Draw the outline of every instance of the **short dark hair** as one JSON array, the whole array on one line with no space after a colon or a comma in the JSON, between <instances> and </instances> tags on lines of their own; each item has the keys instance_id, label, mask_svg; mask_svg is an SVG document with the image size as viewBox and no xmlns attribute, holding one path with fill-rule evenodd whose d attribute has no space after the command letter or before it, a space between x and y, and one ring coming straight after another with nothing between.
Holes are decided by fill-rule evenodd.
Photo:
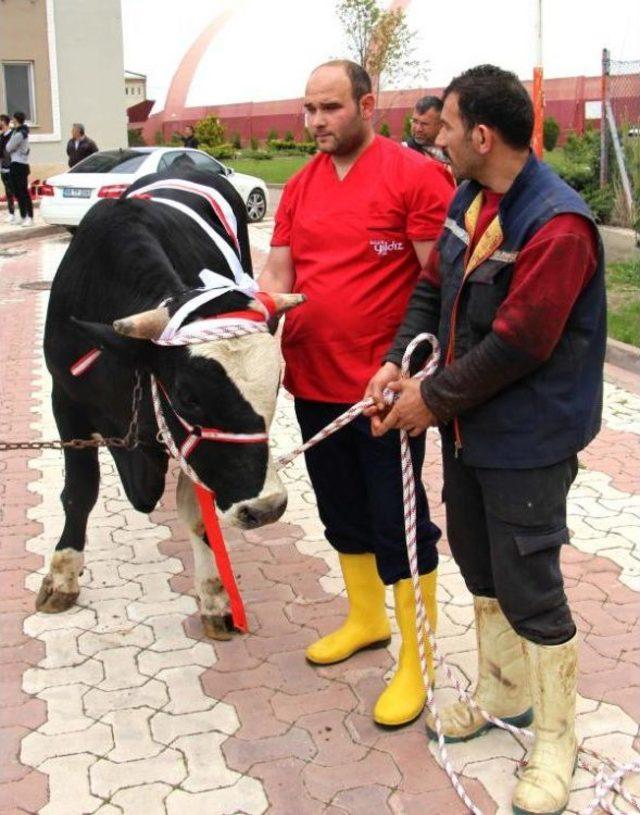
<instances>
[{"instance_id":1,"label":"short dark hair","mask_svg":"<svg viewBox=\"0 0 640 815\"><path fill-rule=\"evenodd\" d=\"M444 92L443 99L452 93L458 94L458 104L461 117L469 129L481 124L494 128L499 132L505 143L514 148L521 149L529 147L533 131L534 119L533 106L527 90L515 74L493 65L485 64L469 69L453 79Z\"/></svg>"},{"instance_id":2,"label":"short dark hair","mask_svg":"<svg viewBox=\"0 0 640 815\"><path fill-rule=\"evenodd\" d=\"M10 123L10 117L6 114L0 114L0 121L7 125Z\"/></svg>"},{"instance_id":3,"label":"short dark hair","mask_svg":"<svg viewBox=\"0 0 640 815\"><path fill-rule=\"evenodd\" d=\"M81 135L85 135L85 128L83 124L78 122L74 123L73 122L72 128L76 128L79 132Z\"/></svg>"},{"instance_id":4,"label":"short dark hair","mask_svg":"<svg viewBox=\"0 0 640 815\"><path fill-rule=\"evenodd\" d=\"M343 68L349 79L351 84L353 98L357 102L365 95L372 92L372 84L371 79L367 71L359 64L346 59L331 60L320 65L314 70L314 72L324 67L338 67Z\"/></svg>"},{"instance_id":5,"label":"short dark hair","mask_svg":"<svg viewBox=\"0 0 640 815\"><path fill-rule=\"evenodd\" d=\"M442 111L443 103L441 99L436 96L428 95L422 97L415 102L414 109L418 114L422 115L426 113L431 109L435 109L438 113Z\"/></svg>"},{"instance_id":6,"label":"short dark hair","mask_svg":"<svg viewBox=\"0 0 640 815\"><path fill-rule=\"evenodd\" d=\"M20 111L17 111L13 113L13 119L20 125L24 124L26 117L25 113Z\"/></svg>"}]
</instances>

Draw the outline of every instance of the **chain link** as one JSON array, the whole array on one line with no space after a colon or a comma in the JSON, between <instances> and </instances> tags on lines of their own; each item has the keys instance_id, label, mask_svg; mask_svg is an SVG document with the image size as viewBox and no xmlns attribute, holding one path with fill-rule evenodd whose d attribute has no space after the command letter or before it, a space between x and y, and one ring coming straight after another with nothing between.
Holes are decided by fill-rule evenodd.
<instances>
[{"instance_id":1,"label":"chain link","mask_svg":"<svg viewBox=\"0 0 640 815\"><path fill-rule=\"evenodd\" d=\"M85 449L105 447L123 448L129 450L133 450L140 444L139 433L139 416L142 400L143 391L141 374L136 369L135 376L135 381L132 394L131 419L126 435L122 438L118 437L110 437L94 439L73 439L66 441L59 440L10 442L6 441L0 441L0 452L19 450L37 450L46 449L61 450L65 448L78 449Z\"/></svg>"}]
</instances>

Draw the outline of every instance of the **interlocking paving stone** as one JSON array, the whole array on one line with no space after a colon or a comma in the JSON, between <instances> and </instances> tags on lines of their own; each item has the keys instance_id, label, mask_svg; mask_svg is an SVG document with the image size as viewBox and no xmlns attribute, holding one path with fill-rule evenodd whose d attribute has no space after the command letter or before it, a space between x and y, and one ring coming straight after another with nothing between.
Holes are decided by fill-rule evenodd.
<instances>
[{"instance_id":1,"label":"interlocking paving stone","mask_svg":"<svg viewBox=\"0 0 640 815\"><path fill-rule=\"evenodd\" d=\"M149 518L130 509L108 454L100 453L102 483L99 501L91 517L79 605L60 615L33 614L33 600L62 527L60 455L54 451L12 453L0 461L0 504L3 514L0 680L5 781L0 783L0 810L54 813L261 813L362 813L465 812L418 722L394 734L378 729L370 719L371 708L392 672L398 645L396 625L390 650L363 653L340 665L315 669L304 662L304 647L340 622L347 608L336 556L324 539L302 460L294 462L282 475L289 490L289 509L279 524L244 534L229 528L225 533L253 631L224 644L205 640L195 607L191 546L175 515L175 466L170 467L168 492ZM640 399L622 388L606 385L604 430L580 457L581 467L568 501L572 544L562 552L568 592L583 638L577 728L588 744L617 758L638 756L640 593ZM42 330L47 295L12 290L27 264L49 279L65 245L35 247L17 263L4 262L0 282L0 309L18 305L21 320L0 320L1 347L18 348L17 357L2 361L2 375L18 383L10 392L9 412L0 417L0 435L56 434L47 403L50 381L32 337ZM507 812L516 762L525 755L527 743L495 731L477 742L452 747L450 754L468 792L485 813ZM441 543L439 636L455 675L467 684L475 675L475 637L469 596L451 558L445 536ZM438 436L429 432L424 473L434 519L443 525ZM272 435L279 450L289 450L299 439L289 396L282 393ZM570 814L590 803L592 778L582 769L575 775ZM442 704L456 697L450 682L439 674L437 699ZM250 227L264 242L271 226Z\"/></svg>"}]
</instances>

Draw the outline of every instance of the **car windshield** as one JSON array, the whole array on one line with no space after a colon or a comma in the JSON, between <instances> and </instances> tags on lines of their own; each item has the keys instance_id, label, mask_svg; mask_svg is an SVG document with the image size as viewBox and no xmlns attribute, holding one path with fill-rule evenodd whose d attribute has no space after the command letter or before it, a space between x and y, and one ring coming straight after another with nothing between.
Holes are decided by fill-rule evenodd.
<instances>
[{"instance_id":1,"label":"car windshield","mask_svg":"<svg viewBox=\"0 0 640 815\"><path fill-rule=\"evenodd\" d=\"M136 171L147 157L148 153L142 153L130 150L114 150L94 153L70 169L69 173L132 173Z\"/></svg>"}]
</instances>

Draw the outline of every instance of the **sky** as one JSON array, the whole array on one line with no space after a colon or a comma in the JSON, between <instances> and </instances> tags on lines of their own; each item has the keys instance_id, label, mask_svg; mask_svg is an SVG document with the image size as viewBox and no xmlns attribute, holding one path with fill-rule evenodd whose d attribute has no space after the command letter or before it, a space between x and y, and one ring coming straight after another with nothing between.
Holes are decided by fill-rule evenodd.
<instances>
[{"instance_id":1,"label":"sky","mask_svg":"<svg viewBox=\"0 0 640 815\"><path fill-rule=\"evenodd\" d=\"M330 58L350 56L335 11L335 0L181 0L121 0L123 22L125 69L148 75L147 97L156 100L155 111L162 109L170 81L182 57L202 30L229 6L235 13L204 55L188 94L188 105L197 105L296 98L302 95L306 78L314 66ZM531 77L535 56L535 0L460 0L456 3L412 0L407 10L407 23L416 33L416 56L429 64L424 83L408 81L405 86L442 86L463 69L488 61L513 71L525 80ZM610 48L612 59L640 61L640 16L638 0L609 0L599 4L578 0L543 0L543 57L545 77L599 74L602 47Z\"/></svg>"}]
</instances>

